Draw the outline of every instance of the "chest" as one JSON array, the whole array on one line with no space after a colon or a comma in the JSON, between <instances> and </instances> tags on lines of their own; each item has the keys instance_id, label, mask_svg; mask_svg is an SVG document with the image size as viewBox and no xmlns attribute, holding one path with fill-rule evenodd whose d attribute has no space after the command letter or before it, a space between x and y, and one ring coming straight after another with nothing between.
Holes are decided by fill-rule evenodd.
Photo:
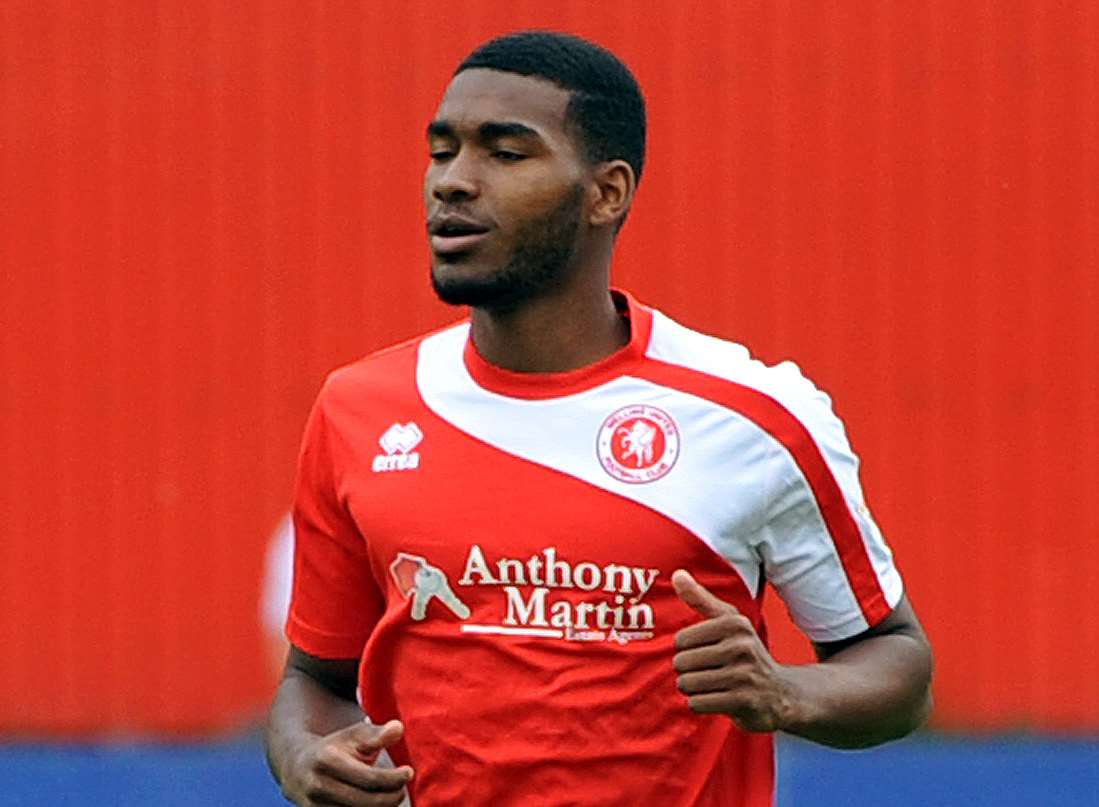
<instances>
[{"instance_id":1,"label":"chest","mask_svg":"<svg viewBox=\"0 0 1099 807\"><path fill-rule=\"evenodd\" d=\"M763 481L737 469L757 463L752 442L725 448L726 457L705 462L713 446L713 423L666 405L609 409L605 403L556 422L542 411L509 415L507 428L519 435L514 450L482 439L424 409L403 411L399 419L374 425L380 439L356 446L341 483L342 495L367 545L376 576L394 596L419 591L462 618L469 608L488 607L495 622L573 629L640 628L653 623L652 604L671 594L670 575L683 567L725 582L726 595L749 604L758 583L759 560L749 538L766 497ZM544 455L529 445L545 445Z\"/></svg>"}]
</instances>

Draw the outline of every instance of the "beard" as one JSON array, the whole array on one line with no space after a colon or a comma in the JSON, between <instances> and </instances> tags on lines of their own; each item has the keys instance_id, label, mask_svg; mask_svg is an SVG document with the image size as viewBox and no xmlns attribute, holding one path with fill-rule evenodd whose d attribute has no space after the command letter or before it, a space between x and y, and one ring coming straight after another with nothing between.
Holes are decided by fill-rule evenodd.
<instances>
[{"instance_id":1,"label":"beard","mask_svg":"<svg viewBox=\"0 0 1099 807\"><path fill-rule=\"evenodd\" d=\"M482 277L449 277L433 269L431 274L433 287L438 297L445 303L483 308L501 312L514 310L526 301L540 296L562 284L568 275L568 269L575 250L583 199L583 186L574 186L560 203L544 218L526 223L517 229L512 254L504 265Z\"/></svg>"}]
</instances>

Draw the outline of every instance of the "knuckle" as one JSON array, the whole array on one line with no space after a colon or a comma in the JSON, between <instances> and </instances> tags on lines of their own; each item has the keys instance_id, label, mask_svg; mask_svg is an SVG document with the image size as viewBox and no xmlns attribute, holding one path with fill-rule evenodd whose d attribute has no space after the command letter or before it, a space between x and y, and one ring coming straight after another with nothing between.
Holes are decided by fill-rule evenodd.
<instances>
[{"instance_id":1,"label":"knuckle","mask_svg":"<svg viewBox=\"0 0 1099 807\"><path fill-rule=\"evenodd\" d=\"M737 637L728 636L720 641L717 645L721 660L724 664L728 664L736 660L739 656L741 643Z\"/></svg>"},{"instance_id":2,"label":"knuckle","mask_svg":"<svg viewBox=\"0 0 1099 807\"><path fill-rule=\"evenodd\" d=\"M332 746L326 744L317 750L313 760L313 766L317 771L330 772L337 763L339 755L338 751Z\"/></svg>"},{"instance_id":3,"label":"knuckle","mask_svg":"<svg viewBox=\"0 0 1099 807\"><path fill-rule=\"evenodd\" d=\"M735 632L738 630L737 623L737 619L736 615L726 613L718 617L717 618L717 623L723 634L727 634Z\"/></svg>"},{"instance_id":4,"label":"knuckle","mask_svg":"<svg viewBox=\"0 0 1099 807\"><path fill-rule=\"evenodd\" d=\"M728 664L745 661L753 656L751 644L741 635L727 637L720 643L723 660Z\"/></svg>"},{"instance_id":5,"label":"knuckle","mask_svg":"<svg viewBox=\"0 0 1099 807\"><path fill-rule=\"evenodd\" d=\"M734 649L733 648L734 658L738 661L750 661L754 656L753 649L749 643L741 641L737 643Z\"/></svg>"},{"instance_id":6,"label":"knuckle","mask_svg":"<svg viewBox=\"0 0 1099 807\"><path fill-rule=\"evenodd\" d=\"M753 629L750 620L742 614L732 614L728 617L731 629L739 633L751 633Z\"/></svg>"}]
</instances>

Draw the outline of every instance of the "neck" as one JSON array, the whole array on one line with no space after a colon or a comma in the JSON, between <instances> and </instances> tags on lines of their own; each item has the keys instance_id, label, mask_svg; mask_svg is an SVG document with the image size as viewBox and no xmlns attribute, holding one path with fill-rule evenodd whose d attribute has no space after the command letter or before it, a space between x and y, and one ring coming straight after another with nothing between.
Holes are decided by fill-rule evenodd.
<instances>
[{"instance_id":1,"label":"neck","mask_svg":"<svg viewBox=\"0 0 1099 807\"><path fill-rule=\"evenodd\" d=\"M616 309L609 291L607 274L595 275L591 282L576 283L526 302L513 310L502 312L476 308L471 312L471 338L481 356L495 366L512 371L548 373L574 370L601 360L629 342L630 324Z\"/></svg>"}]
</instances>

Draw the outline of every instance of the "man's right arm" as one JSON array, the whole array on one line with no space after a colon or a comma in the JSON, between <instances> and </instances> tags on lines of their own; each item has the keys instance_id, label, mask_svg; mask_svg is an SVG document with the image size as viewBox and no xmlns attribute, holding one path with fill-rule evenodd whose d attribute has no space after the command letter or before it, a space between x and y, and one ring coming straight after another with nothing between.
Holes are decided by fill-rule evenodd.
<instances>
[{"instance_id":1,"label":"man's right arm","mask_svg":"<svg viewBox=\"0 0 1099 807\"><path fill-rule=\"evenodd\" d=\"M395 720L378 727L367 722L355 699L359 661L322 659L291 646L284 674L271 709L265 738L269 765L286 798L301 807L323 804L338 804L353 807L395 807L406 797L406 784L412 779L412 768L405 766L393 769L376 767L373 763L379 752L399 740L404 727Z\"/></svg>"}]
</instances>

